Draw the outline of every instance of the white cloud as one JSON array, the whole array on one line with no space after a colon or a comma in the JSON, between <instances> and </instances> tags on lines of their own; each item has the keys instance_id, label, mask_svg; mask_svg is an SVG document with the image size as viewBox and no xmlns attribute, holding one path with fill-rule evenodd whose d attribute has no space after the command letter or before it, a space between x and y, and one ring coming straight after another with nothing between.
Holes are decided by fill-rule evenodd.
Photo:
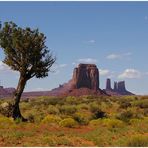
<instances>
[{"instance_id":1,"label":"white cloud","mask_svg":"<svg viewBox=\"0 0 148 148\"><path fill-rule=\"evenodd\" d=\"M124 78L130 78L128 79L136 78L140 78L141 76L141 72L135 69L126 69L123 73L118 76L119 79Z\"/></svg>"},{"instance_id":2,"label":"white cloud","mask_svg":"<svg viewBox=\"0 0 148 148\"><path fill-rule=\"evenodd\" d=\"M59 74L61 70L62 69L68 66L67 64L55 64L51 67L51 71L55 72L53 73L55 74Z\"/></svg>"},{"instance_id":3,"label":"white cloud","mask_svg":"<svg viewBox=\"0 0 148 148\"><path fill-rule=\"evenodd\" d=\"M96 41L92 39L93 40L89 40L88 43L90 43L94 44Z\"/></svg>"},{"instance_id":4,"label":"white cloud","mask_svg":"<svg viewBox=\"0 0 148 148\"><path fill-rule=\"evenodd\" d=\"M105 58L112 60L120 59L124 59L132 55L132 53L130 52L126 52L128 53L119 54L115 54L115 53L110 54Z\"/></svg>"},{"instance_id":5,"label":"white cloud","mask_svg":"<svg viewBox=\"0 0 148 148\"><path fill-rule=\"evenodd\" d=\"M147 20L148 20L148 16L145 16L144 19Z\"/></svg>"},{"instance_id":6,"label":"white cloud","mask_svg":"<svg viewBox=\"0 0 148 148\"><path fill-rule=\"evenodd\" d=\"M48 89L46 89L39 87L40 88L27 89L23 92L26 92L39 91L48 91Z\"/></svg>"},{"instance_id":7,"label":"white cloud","mask_svg":"<svg viewBox=\"0 0 148 148\"><path fill-rule=\"evenodd\" d=\"M109 75L110 71L107 69L99 69L99 73L102 77L103 76Z\"/></svg>"},{"instance_id":8,"label":"white cloud","mask_svg":"<svg viewBox=\"0 0 148 148\"><path fill-rule=\"evenodd\" d=\"M97 62L97 60L95 59L89 58L85 58L83 59L79 59L76 61L80 63L91 64L96 64Z\"/></svg>"},{"instance_id":9,"label":"white cloud","mask_svg":"<svg viewBox=\"0 0 148 148\"><path fill-rule=\"evenodd\" d=\"M122 57L120 55L116 54L111 54L106 57L108 59L120 59Z\"/></svg>"},{"instance_id":10,"label":"white cloud","mask_svg":"<svg viewBox=\"0 0 148 148\"><path fill-rule=\"evenodd\" d=\"M75 66L76 64L76 62L74 62L71 64Z\"/></svg>"},{"instance_id":11,"label":"white cloud","mask_svg":"<svg viewBox=\"0 0 148 148\"><path fill-rule=\"evenodd\" d=\"M97 42L93 39L89 40L83 42L86 44L95 44Z\"/></svg>"},{"instance_id":12,"label":"white cloud","mask_svg":"<svg viewBox=\"0 0 148 148\"><path fill-rule=\"evenodd\" d=\"M63 68L67 66L67 64L62 64L58 65L58 67Z\"/></svg>"},{"instance_id":13,"label":"white cloud","mask_svg":"<svg viewBox=\"0 0 148 148\"><path fill-rule=\"evenodd\" d=\"M0 71L3 72L11 70L10 69L10 67L5 64L1 61L0 62Z\"/></svg>"}]
</instances>

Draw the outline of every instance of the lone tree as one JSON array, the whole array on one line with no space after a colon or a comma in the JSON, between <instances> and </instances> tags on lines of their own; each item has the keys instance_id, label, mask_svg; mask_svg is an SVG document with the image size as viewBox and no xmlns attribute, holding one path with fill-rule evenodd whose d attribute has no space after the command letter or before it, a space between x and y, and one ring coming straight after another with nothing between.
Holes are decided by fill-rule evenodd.
<instances>
[{"instance_id":1,"label":"lone tree","mask_svg":"<svg viewBox=\"0 0 148 148\"><path fill-rule=\"evenodd\" d=\"M20 74L19 80L14 97L14 102L13 106L12 117L15 119L19 118L23 120L25 120L21 114L19 106L20 99L25 87L27 81L32 78L34 77L39 78L47 77L51 67L55 62L56 59L52 54L45 44L46 38L44 34L40 33L38 29L32 30L28 27L24 29L17 26L15 23L11 22L5 22L3 27L0 30L0 45L2 49L3 49L5 54L5 58L3 62L8 65L11 69L19 72Z\"/></svg>"}]
</instances>

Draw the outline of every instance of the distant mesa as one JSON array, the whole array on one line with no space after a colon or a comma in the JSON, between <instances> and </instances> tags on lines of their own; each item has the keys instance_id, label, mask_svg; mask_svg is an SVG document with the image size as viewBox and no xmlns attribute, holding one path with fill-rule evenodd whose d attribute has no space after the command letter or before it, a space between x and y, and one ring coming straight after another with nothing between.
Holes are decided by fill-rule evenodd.
<instances>
[{"instance_id":1,"label":"distant mesa","mask_svg":"<svg viewBox=\"0 0 148 148\"><path fill-rule=\"evenodd\" d=\"M50 91L45 91L31 92L27 92L23 93L24 98L25 97L34 96L73 96L92 95L130 95L134 95L134 94L126 90L125 86L125 82L123 81L118 82L114 82L114 87L112 90L111 85L111 80L109 79L107 79L106 84L106 89L102 90L101 88L100 90L99 79L99 71L96 65L94 64L79 64L78 67L74 68L73 73L72 79L68 81L68 82L61 85L60 83L59 87L55 88Z\"/></svg>"},{"instance_id":2,"label":"distant mesa","mask_svg":"<svg viewBox=\"0 0 148 148\"><path fill-rule=\"evenodd\" d=\"M125 83L125 81L114 82L114 87L112 90L111 85L111 80L108 78L106 81L106 89L105 90L107 94L114 95L134 95L134 94L126 90Z\"/></svg>"},{"instance_id":3,"label":"distant mesa","mask_svg":"<svg viewBox=\"0 0 148 148\"><path fill-rule=\"evenodd\" d=\"M50 90L50 95L69 95L73 96L90 95L107 95L105 91L101 90L99 87L99 71L96 65L94 64L79 64L78 67L75 68L73 72L73 76L71 80L69 82L59 86L60 87L53 89L51 92Z\"/></svg>"},{"instance_id":4,"label":"distant mesa","mask_svg":"<svg viewBox=\"0 0 148 148\"><path fill-rule=\"evenodd\" d=\"M0 98L3 97L5 97L12 96L15 91L15 88L9 87L11 88L5 88L2 86L0 86Z\"/></svg>"}]
</instances>

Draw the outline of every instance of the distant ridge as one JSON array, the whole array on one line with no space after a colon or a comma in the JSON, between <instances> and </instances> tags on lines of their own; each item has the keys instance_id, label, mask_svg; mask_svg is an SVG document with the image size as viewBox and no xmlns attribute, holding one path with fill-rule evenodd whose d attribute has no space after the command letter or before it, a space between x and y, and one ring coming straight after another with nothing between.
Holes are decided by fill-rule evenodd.
<instances>
[{"instance_id":1,"label":"distant ridge","mask_svg":"<svg viewBox=\"0 0 148 148\"><path fill-rule=\"evenodd\" d=\"M125 81L114 82L114 87L112 90L111 85L111 79L108 78L106 81L106 89L103 90L106 91L108 94L113 95L135 95L129 91L127 91L125 85Z\"/></svg>"}]
</instances>

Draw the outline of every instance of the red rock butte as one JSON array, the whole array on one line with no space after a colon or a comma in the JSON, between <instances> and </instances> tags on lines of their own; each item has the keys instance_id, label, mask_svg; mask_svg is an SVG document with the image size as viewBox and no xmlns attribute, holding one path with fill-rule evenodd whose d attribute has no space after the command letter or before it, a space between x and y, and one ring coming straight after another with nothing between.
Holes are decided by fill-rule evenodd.
<instances>
[{"instance_id":1,"label":"red rock butte","mask_svg":"<svg viewBox=\"0 0 148 148\"><path fill-rule=\"evenodd\" d=\"M64 95L68 96L69 95L73 96L90 95L107 95L105 91L101 90L99 87L99 71L96 65L94 64L79 64L78 67L74 68L73 75L72 79L69 82L59 86L60 87L53 89L54 90L50 91L50 95Z\"/></svg>"},{"instance_id":2,"label":"red rock butte","mask_svg":"<svg viewBox=\"0 0 148 148\"><path fill-rule=\"evenodd\" d=\"M74 69L72 81L74 90L75 89L84 88L88 88L94 90L98 90L99 88L99 71L95 64L79 64L77 68Z\"/></svg>"}]
</instances>

